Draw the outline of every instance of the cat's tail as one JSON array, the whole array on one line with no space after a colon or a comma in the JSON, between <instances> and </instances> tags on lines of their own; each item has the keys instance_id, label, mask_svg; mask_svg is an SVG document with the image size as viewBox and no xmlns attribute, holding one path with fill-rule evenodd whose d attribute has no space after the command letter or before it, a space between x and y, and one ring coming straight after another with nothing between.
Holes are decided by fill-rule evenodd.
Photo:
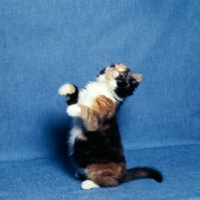
<instances>
[{"instance_id":1,"label":"cat's tail","mask_svg":"<svg viewBox=\"0 0 200 200\"><path fill-rule=\"evenodd\" d=\"M163 181L163 177L161 173L157 170L152 168L146 167L139 167L135 168L132 168L127 170L128 173L125 175L122 181L123 182L127 182L133 180L141 179L146 178L151 178L158 182L162 182Z\"/></svg>"}]
</instances>

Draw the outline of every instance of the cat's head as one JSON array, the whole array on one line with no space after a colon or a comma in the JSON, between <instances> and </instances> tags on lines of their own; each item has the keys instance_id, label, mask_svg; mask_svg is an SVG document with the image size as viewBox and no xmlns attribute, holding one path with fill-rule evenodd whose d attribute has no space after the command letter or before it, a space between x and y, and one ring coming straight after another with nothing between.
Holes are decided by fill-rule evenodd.
<instances>
[{"instance_id":1,"label":"cat's head","mask_svg":"<svg viewBox=\"0 0 200 200\"><path fill-rule=\"evenodd\" d=\"M106 81L110 88L112 88L115 93L116 93L118 97L123 98L125 98L133 94L134 91L138 86L142 79L142 75L140 74L133 74L129 68L123 64L119 63L120 64L116 64L109 67L104 68L100 73L100 77L102 77Z\"/></svg>"}]
</instances>

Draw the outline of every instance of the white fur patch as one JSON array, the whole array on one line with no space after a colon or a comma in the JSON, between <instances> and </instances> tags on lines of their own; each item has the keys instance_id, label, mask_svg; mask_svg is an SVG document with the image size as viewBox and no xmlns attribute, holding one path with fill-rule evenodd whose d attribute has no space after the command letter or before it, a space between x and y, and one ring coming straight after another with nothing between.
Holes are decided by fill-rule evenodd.
<instances>
[{"instance_id":1,"label":"white fur patch","mask_svg":"<svg viewBox=\"0 0 200 200\"><path fill-rule=\"evenodd\" d=\"M117 71L113 71L113 77L115 78L119 76L119 72Z\"/></svg>"},{"instance_id":2,"label":"white fur patch","mask_svg":"<svg viewBox=\"0 0 200 200\"><path fill-rule=\"evenodd\" d=\"M73 85L69 84L65 84L59 88L58 93L58 94L62 96L66 96L67 94L71 94L75 92L75 89Z\"/></svg>"},{"instance_id":3,"label":"white fur patch","mask_svg":"<svg viewBox=\"0 0 200 200\"><path fill-rule=\"evenodd\" d=\"M92 181L90 180L85 180L87 181L83 181L81 185L81 188L85 190L87 190L95 188L99 188L100 186L96 184Z\"/></svg>"},{"instance_id":4,"label":"white fur patch","mask_svg":"<svg viewBox=\"0 0 200 200\"><path fill-rule=\"evenodd\" d=\"M77 136L81 134L82 133L82 129L74 122L74 125L70 132L70 136L69 141L70 151L69 155L71 155L73 152L74 143Z\"/></svg>"},{"instance_id":5,"label":"white fur patch","mask_svg":"<svg viewBox=\"0 0 200 200\"><path fill-rule=\"evenodd\" d=\"M105 75L101 75L97 77L97 80L86 85L86 87L82 90L80 91L79 96L78 104L83 105L90 107L91 107L94 100L95 99L100 95L103 95L110 99L115 103L116 101L116 99L115 99L117 95L114 93L114 89L117 87L116 82L113 77L113 80L109 80L109 84L108 81L105 77ZM117 97L117 99L121 99L119 98Z\"/></svg>"},{"instance_id":6,"label":"white fur patch","mask_svg":"<svg viewBox=\"0 0 200 200\"><path fill-rule=\"evenodd\" d=\"M69 116L76 117L80 116L81 114L81 107L79 105L75 104L73 105L72 105L68 107L66 112L67 112Z\"/></svg>"}]
</instances>

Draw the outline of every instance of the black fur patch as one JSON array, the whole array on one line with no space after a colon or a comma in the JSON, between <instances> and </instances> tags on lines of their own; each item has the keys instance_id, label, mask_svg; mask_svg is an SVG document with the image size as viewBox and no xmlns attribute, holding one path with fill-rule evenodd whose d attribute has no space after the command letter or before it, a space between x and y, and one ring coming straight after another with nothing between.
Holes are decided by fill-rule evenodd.
<instances>
[{"instance_id":1,"label":"black fur patch","mask_svg":"<svg viewBox=\"0 0 200 200\"><path fill-rule=\"evenodd\" d=\"M115 67L115 64L114 64L109 67Z\"/></svg>"},{"instance_id":2,"label":"black fur patch","mask_svg":"<svg viewBox=\"0 0 200 200\"><path fill-rule=\"evenodd\" d=\"M101 70L99 74L101 75L105 73L106 68L105 68Z\"/></svg>"},{"instance_id":3,"label":"black fur patch","mask_svg":"<svg viewBox=\"0 0 200 200\"><path fill-rule=\"evenodd\" d=\"M88 140L84 140L76 139L74 145L74 150L73 157L75 161L79 166L79 167L84 168L91 164L104 163L115 162L113 163L125 162L125 160L123 152L123 148L121 142L118 126L115 118L113 118L105 122L107 123L105 124L110 126L106 129L102 131L95 131L93 132L89 131L85 131L84 134Z\"/></svg>"},{"instance_id":4,"label":"black fur patch","mask_svg":"<svg viewBox=\"0 0 200 200\"><path fill-rule=\"evenodd\" d=\"M74 85L73 85L75 88L75 92L71 94L67 94L66 97L66 101L68 105L76 104L78 100L78 92L79 94L78 88Z\"/></svg>"},{"instance_id":5,"label":"black fur patch","mask_svg":"<svg viewBox=\"0 0 200 200\"><path fill-rule=\"evenodd\" d=\"M138 86L139 84L135 79L131 77L131 78L129 77L128 79L126 78L117 79L117 89L116 87L115 92L119 97L124 98L125 98L133 94L133 93Z\"/></svg>"},{"instance_id":6,"label":"black fur patch","mask_svg":"<svg viewBox=\"0 0 200 200\"><path fill-rule=\"evenodd\" d=\"M158 182L162 182L163 181L163 177L161 173L157 170L153 168L147 167L136 167L134 168L128 169L128 173L120 180L119 179L120 183L122 183L127 182L132 180L136 180L140 179L149 178L153 179Z\"/></svg>"}]
</instances>

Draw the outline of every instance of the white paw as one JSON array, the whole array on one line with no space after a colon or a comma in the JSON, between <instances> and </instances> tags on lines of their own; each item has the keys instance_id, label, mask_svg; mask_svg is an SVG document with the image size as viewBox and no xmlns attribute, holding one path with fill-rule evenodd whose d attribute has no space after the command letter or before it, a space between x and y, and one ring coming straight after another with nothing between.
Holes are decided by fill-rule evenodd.
<instances>
[{"instance_id":1,"label":"white paw","mask_svg":"<svg viewBox=\"0 0 200 200\"><path fill-rule=\"evenodd\" d=\"M66 85L61 86L58 91L58 94L62 96L66 96L67 94L71 94L75 92L75 87L73 85L69 84L64 84Z\"/></svg>"},{"instance_id":2,"label":"white paw","mask_svg":"<svg viewBox=\"0 0 200 200\"><path fill-rule=\"evenodd\" d=\"M92 181L90 180L85 180L87 181L83 181L81 185L81 188L85 190L87 190L95 188L99 188L100 186L96 184Z\"/></svg>"},{"instance_id":3,"label":"white paw","mask_svg":"<svg viewBox=\"0 0 200 200\"><path fill-rule=\"evenodd\" d=\"M75 104L76 105L72 105L68 107L66 112L67 112L69 116L76 117L80 116L81 114L81 107L79 105Z\"/></svg>"}]
</instances>

